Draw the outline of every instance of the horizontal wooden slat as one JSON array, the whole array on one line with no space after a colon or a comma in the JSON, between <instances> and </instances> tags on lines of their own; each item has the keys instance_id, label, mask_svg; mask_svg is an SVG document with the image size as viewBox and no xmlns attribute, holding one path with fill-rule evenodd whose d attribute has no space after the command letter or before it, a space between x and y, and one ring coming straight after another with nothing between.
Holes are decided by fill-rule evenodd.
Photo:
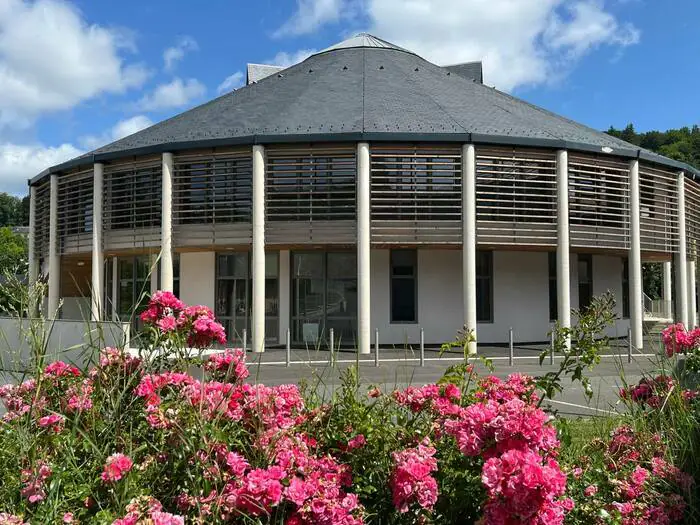
<instances>
[{"instance_id":1,"label":"horizontal wooden slat","mask_svg":"<svg viewBox=\"0 0 700 525\"><path fill-rule=\"evenodd\" d=\"M490 245L521 245L552 246L556 245L556 157L553 151L520 148L492 147L478 147L476 151L476 176L477 242Z\"/></svg>"},{"instance_id":2,"label":"horizontal wooden slat","mask_svg":"<svg viewBox=\"0 0 700 525\"><path fill-rule=\"evenodd\" d=\"M93 208L93 171L91 169L58 176L58 193L57 210L59 241L59 250L61 254L79 253L90 252L92 248Z\"/></svg>"},{"instance_id":3,"label":"horizontal wooden slat","mask_svg":"<svg viewBox=\"0 0 700 525\"><path fill-rule=\"evenodd\" d=\"M371 234L373 243L398 243L415 242L438 243L461 243L462 210L461 201L462 186L461 165L461 147L449 145L388 144L371 146Z\"/></svg>"},{"instance_id":4,"label":"horizontal wooden slat","mask_svg":"<svg viewBox=\"0 0 700 525\"><path fill-rule=\"evenodd\" d=\"M679 234L678 229L678 210L677 173L668 171L652 164L640 163L640 227L641 249L649 251L671 253L678 251Z\"/></svg>"}]
</instances>

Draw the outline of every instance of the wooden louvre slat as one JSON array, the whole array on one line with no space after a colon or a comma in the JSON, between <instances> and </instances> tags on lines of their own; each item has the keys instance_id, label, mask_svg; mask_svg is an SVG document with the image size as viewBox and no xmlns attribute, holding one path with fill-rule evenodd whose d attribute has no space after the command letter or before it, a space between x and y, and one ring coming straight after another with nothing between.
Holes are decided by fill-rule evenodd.
<instances>
[{"instance_id":1,"label":"wooden louvre slat","mask_svg":"<svg viewBox=\"0 0 700 525\"><path fill-rule=\"evenodd\" d=\"M576 154L570 153L568 166L569 180L569 203L570 243L572 247L629 249L629 167L627 162L590 154Z\"/></svg>"},{"instance_id":2,"label":"wooden louvre slat","mask_svg":"<svg viewBox=\"0 0 700 525\"><path fill-rule=\"evenodd\" d=\"M159 246L161 241L162 175L162 162L159 156L142 159L136 159L129 162L104 166L104 215L103 224L105 249L128 249Z\"/></svg>"},{"instance_id":3,"label":"wooden louvre slat","mask_svg":"<svg viewBox=\"0 0 700 525\"><path fill-rule=\"evenodd\" d=\"M226 151L205 151L177 155L174 160L173 191L174 242L176 246L250 243L252 235L252 153L250 148Z\"/></svg>"},{"instance_id":4,"label":"wooden louvre slat","mask_svg":"<svg viewBox=\"0 0 700 525\"><path fill-rule=\"evenodd\" d=\"M356 161L355 146L351 145L317 145L268 147L266 153L266 240L271 243L353 242L355 238L356 198L355 184L356 176ZM332 230L336 232L335 239L327 233Z\"/></svg>"},{"instance_id":5,"label":"wooden louvre slat","mask_svg":"<svg viewBox=\"0 0 700 525\"><path fill-rule=\"evenodd\" d=\"M59 250L61 254L79 253L91 252L92 248L93 214L93 171L91 169L58 176L58 194L57 209L59 244Z\"/></svg>"},{"instance_id":6,"label":"wooden louvre slat","mask_svg":"<svg viewBox=\"0 0 700 525\"><path fill-rule=\"evenodd\" d=\"M652 164L640 163L640 233L641 249L649 251L672 253L677 251L679 238L678 225L678 209L677 174L660 168Z\"/></svg>"},{"instance_id":7,"label":"wooden louvre slat","mask_svg":"<svg viewBox=\"0 0 700 525\"><path fill-rule=\"evenodd\" d=\"M43 182L37 185L36 193L35 214L35 231L34 235L35 251L37 257L39 261L48 257L49 249L50 213L50 178L46 178Z\"/></svg>"},{"instance_id":8,"label":"wooden louvre slat","mask_svg":"<svg viewBox=\"0 0 700 525\"><path fill-rule=\"evenodd\" d=\"M699 247L700 241L700 185L695 181L685 178L685 196L686 228L687 252L688 258L696 259L700 253Z\"/></svg>"},{"instance_id":9,"label":"wooden louvre slat","mask_svg":"<svg viewBox=\"0 0 700 525\"><path fill-rule=\"evenodd\" d=\"M509 245L555 246L557 241L556 225L557 221L556 204L556 157L553 151L518 148L476 147L476 197L477 219L477 241L483 244L498 245L502 244Z\"/></svg>"},{"instance_id":10,"label":"wooden louvre slat","mask_svg":"<svg viewBox=\"0 0 700 525\"><path fill-rule=\"evenodd\" d=\"M382 244L420 242L441 244L462 243L462 210L461 201L462 185L461 148L457 146L406 144L399 145L389 144L371 146L371 233L373 242Z\"/></svg>"}]
</instances>

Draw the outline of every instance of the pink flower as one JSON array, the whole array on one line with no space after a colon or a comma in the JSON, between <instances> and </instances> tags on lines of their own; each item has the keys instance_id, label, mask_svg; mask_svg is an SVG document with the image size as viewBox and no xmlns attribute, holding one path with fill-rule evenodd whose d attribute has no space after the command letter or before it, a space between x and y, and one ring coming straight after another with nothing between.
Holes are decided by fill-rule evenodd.
<instances>
[{"instance_id":1,"label":"pink flower","mask_svg":"<svg viewBox=\"0 0 700 525\"><path fill-rule=\"evenodd\" d=\"M352 450L363 447L366 443L366 439L364 435L358 433L358 435L349 440L347 446L347 450Z\"/></svg>"},{"instance_id":2,"label":"pink flower","mask_svg":"<svg viewBox=\"0 0 700 525\"><path fill-rule=\"evenodd\" d=\"M4 512L0 512L0 525L29 525L29 523L24 521L20 516L12 515Z\"/></svg>"},{"instance_id":3,"label":"pink flower","mask_svg":"<svg viewBox=\"0 0 700 525\"><path fill-rule=\"evenodd\" d=\"M107 458L101 477L104 482L113 482L121 480L125 474L131 470L133 466L132 460L126 455L119 453L115 453Z\"/></svg>"},{"instance_id":4,"label":"pink flower","mask_svg":"<svg viewBox=\"0 0 700 525\"><path fill-rule=\"evenodd\" d=\"M56 377L73 376L79 376L80 372L75 366L69 365L61 361L56 361L46 366L44 370L45 374Z\"/></svg>"},{"instance_id":5,"label":"pink flower","mask_svg":"<svg viewBox=\"0 0 700 525\"><path fill-rule=\"evenodd\" d=\"M598 491L598 487L595 485L589 485L584 491L584 495L588 497L594 496Z\"/></svg>"},{"instance_id":6,"label":"pink flower","mask_svg":"<svg viewBox=\"0 0 700 525\"><path fill-rule=\"evenodd\" d=\"M390 481L394 506L401 513L407 513L412 504L417 503L419 507L430 511L437 500L438 494L437 481L432 477L431 473L437 470L437 462L433 456L437 450L430 446L427 441L414 448L393 453L394 463L394 468Z\"/></svg>"},{"instance_id":7,"label":"pink flower","mask_svg":"<svg viewBox=\"0 0 700 525\"><path fill-rule=\"evenodd\" d=\"M51 414L46 416L42 417L38 420L38 425L43 428L51 427L54 432L59 433L63 427L64 417L58 414Z\"/></svg>"},{"instance_id":8,"label":"pink flower","mask_svg":"<svg viewBox=\"0 0 700 525\"><path fill-rule=\"evenodd\" d=\"M168 316L163 317L156 322L156 326L162 331L166 333L175 331L177 328L177 321L175 317L171 315L166 315Z\"/></svg>"},{"instance_id":9,"label":"pink flower","mask_svg":"<svg viewBox=\"0 0 700 525\"><path fill-rule=\"evenodd\" d=\"M634 470L631 476L632 483L637 486L642 486L647 479L649 475L649 471L642 467L637 465Z\"/></svg>"},{"instance_id":10,"label":"pink flower","mask_svg":"<svg viewBox=\"0 0 700 525\"><path fill-rule=\"evenodd\" d=\"M372 387L368 392L368 397L373 398L377 398L381 396L382 394L381 390L377 387Z\"/></svg>"},{"instance_id":11,"label":"pink flower","mask_svg":"<svg viewBox=\"0 0 700 525\"><path fill-rule=\"evenodd\" d=\"M74 517L73 513L69 512L65 512L63 516L63 523L73 523Z\"/></svg>"}]
</instances>

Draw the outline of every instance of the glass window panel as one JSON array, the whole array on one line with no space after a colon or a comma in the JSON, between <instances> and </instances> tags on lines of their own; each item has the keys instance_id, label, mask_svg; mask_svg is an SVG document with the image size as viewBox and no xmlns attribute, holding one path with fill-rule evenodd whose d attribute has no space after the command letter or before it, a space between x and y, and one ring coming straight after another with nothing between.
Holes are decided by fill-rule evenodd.
<instances>
[{"instance_id":1,"label":"glass window panel","mask_svg":"<svg viewBox=\"0 0 700 525\"><path fill-rule=\"evenodd\" d=\"M278 277L279 269L279 252L266 252L265 257L265 274L267 278L274 278Z\"/></svg>"},{"instance_id":2,"label":"glass window panel","mask_svg":"<svg viewBox=\"0 0 700 525\"><path fill-rule=\"evenodd\" d=\"M299 277L323 279L324 273L324 253L294 253L294 277Z\"/></svg>"},{"instance_id":3,"label":"glass window panel","mask_svg":"<svg viewBox=\"0 0 700 525\"><path fill-rule=\"evenodd\" d=\"M415 280L411 279L393 279L391 286L391 294L392 322L416 322L416 313Z\"/></svg>"},{"instance_id":4,"label":"glass window panel","mask_svg":"<svg viewBox=\"0 0 700 525\"><path fill-rule=\"evenodd\" d=\"M347 252L349 253L328 253L328 278L330 279L347 278L356 279L357 275L357 259L355 253Z\"/></svg>"}]
</instances>

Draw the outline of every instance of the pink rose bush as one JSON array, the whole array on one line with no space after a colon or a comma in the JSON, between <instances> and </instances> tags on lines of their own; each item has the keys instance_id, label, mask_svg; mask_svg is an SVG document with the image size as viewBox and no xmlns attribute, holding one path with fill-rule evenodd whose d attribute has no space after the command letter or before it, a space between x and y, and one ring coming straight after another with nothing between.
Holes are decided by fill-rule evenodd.
<instances>
[{"instance_id":1,"label":"pink rose bush","mask_svg":"<svg viewBox=\"0 0 700 525\"><path fill-rule=\"evenodd\" d=\"M572 517L583 523L587 521L597 523L602 509L612 522L624 525L663 524L679 523L684 519L686 504L682 495L688 493L693 484L692 478L664 459L669 452L660 435L637 431L627 425L615 429L607 440L594 440L588 448L586 456L579 458L580 466L575 467L576 473L567 491L578 503L572 512Z\"/></svg>"},{"instance_id":2,"label":"pink rose bush","mask_svg":"<svg viewBox=\"0 0 700 525\"><path fill-rule=\"evenodd\" d=\"M341 388L329 398L294 384L271 386L250 383L245 351L230 348L207 356L177 353L168 360L154 351L158 348L172 349L179 345L204 349L227 339L208 307L187 306L169 292L156 293L141 317L150 336L140 357L116 348L104 348L85 371L60 360L39 368L34 376L0 388L0 398L7 409L0 423L0 500L3 504L0 524L49 523L111 523L117 525L158 525L247 523L297 525L323 525L477 523L484 525L556 525L566 523L603 523L592 509L602 509L620 524L675 523L685 516L685 494L693 481L672 463L661 435L648 436L624 427L615 431L607 441L593 441L587 457L576 457L576 465L563 463L564 452L554 419L541 408L535 380L523 374L478 378L471 365L465 368L469 380L455 385L449 381L382 392L377 386L362 392L352 368L346 371ZM652 406L672 384L663 379L629 390L628 397Z\"/></svg>"}]
</instances>

